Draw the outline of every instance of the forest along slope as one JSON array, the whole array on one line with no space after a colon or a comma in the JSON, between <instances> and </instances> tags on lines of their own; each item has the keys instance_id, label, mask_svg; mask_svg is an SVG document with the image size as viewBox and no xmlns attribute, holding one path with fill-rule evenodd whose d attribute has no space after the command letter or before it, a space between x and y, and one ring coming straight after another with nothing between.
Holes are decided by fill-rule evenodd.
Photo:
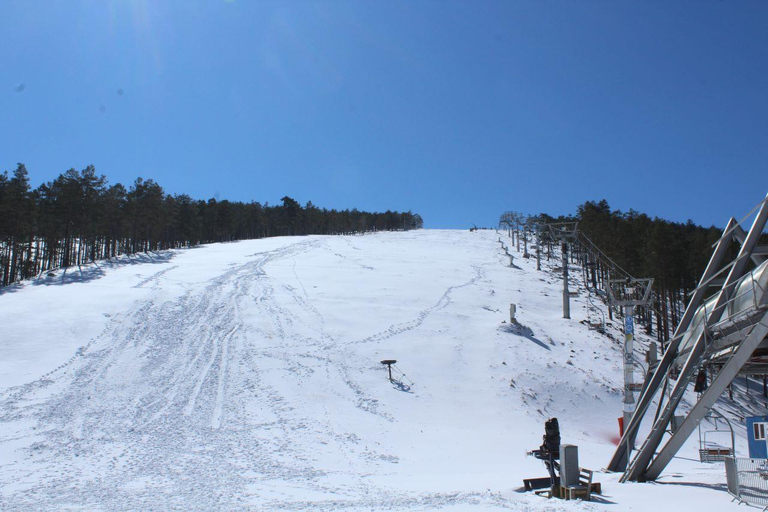
<instances>
[{"instance_id":1,"label":"forest along slope","mask_svg":"<svg viewBox=\"0 0 768 512\"><path fill-rule=\"evenodd\" d=\"M561 282L547 260L539 273L533 260L517 259L511 268L494 232L420 231L355 236L286 237L208 246L121 259L43 277L0 295L0 508L6 510L73 508L112 510L174 508L207 510L258 507L269 509L528 509L554 506L540 498L514 492L524 477L545 475L541 462L525 457L523 451L539 447L545 418L559 416L564 441L580 445L581 464L599 471L611 456L621 401L621 352L618 342L585 329L586 295L574 272L572 320L561 319ZM730 500L719 487L723 470L676 460L671 474L707 484L702 486L618 485L616 475L601 474L608 500L651 511L663 503L696 503L726 511ZM516 303L523 328L512 329L507 322L510 303ZM397 359L396 382L389 382L382 359ZM561 503L557 507L582 509L585 505Z\"/></svg>"}]
</instances>

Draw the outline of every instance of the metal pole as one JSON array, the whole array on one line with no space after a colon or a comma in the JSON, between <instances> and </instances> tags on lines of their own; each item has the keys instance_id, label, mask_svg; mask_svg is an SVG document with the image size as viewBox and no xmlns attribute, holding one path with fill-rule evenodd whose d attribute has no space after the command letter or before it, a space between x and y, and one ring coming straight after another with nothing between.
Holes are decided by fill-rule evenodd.
<instances>
[{"instance_id":1,"label":"metal pole","mask_svg":"<svg viewBox=\"0 0 768 512\"><path fill-rule=\"evenodd\" d=\"M537 270L540 271L541 269L541 236L540 232L538 233L537 234L537 248L536 252Z\"/></svg>"},{"instance_id":2,"label":"metal pole","mask_svg":"<svg viewBox=\"0 0 768 512\"><path fill-rule=\"evenodd\" d=\"M528 232L527 228L524 228L523 234L524 238L524 253L523 257L527 259L529 257L528 252L527 243L528 245L528 238L527 236Z\"/></svg>"},{"instance_id":3,"label":"metal pole","mask_svg":"<svg viewBox=\"0 0 768 512\"><path fill-rule=\"evenodd\" d=\"M561 248L562 259L563 275L563 318L570 319L570 296L568 286L568 262L567 243L563 241Z\"/></svg>"},{"instance_id":4,"label":"metal pole","mask_svg":"<svg viewBox=\"0 0 768 512\"><path fill-rule=\"evenodd\" d=\"M624 308L624 331L625 335L624 352L624 369L625 391L623 413L623 422L624 428L628 427L635 409L635 402L632 389L633 381L633 349L634 327L634 306L626 305ZM631 445L627 447L631 450Z\"/></svg>"}]
</instances>

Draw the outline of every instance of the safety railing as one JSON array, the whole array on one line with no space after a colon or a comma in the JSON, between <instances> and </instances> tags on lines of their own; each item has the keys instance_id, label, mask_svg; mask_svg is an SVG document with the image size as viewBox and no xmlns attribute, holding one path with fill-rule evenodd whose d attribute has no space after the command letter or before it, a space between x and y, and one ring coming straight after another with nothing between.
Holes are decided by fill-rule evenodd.
<instances>
[{"instance_id":1,"label":"safety railing","mask_svg":"<svg viewBox=\"0 0 768 512\"><path fill-rule=\"evenodd\" d=\"M727 486L728 492L738 500L748 504L763 507L768 507L768 459L760 459L725 457L725 463Z\"/></svg>"}]
</instances>

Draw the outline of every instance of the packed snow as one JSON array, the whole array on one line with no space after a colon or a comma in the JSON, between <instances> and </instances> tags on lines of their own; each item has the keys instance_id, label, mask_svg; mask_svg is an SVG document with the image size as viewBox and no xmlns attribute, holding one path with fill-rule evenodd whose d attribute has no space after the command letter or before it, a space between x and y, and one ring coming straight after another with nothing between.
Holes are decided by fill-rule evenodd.
<instances>
[{"instance_id":1,"label":"packed snow","mask_svg":"<svg viewBox=\"0 0 768 512\"><path fill-rule=\"evenodd\" d=\"M604 335L586 328L588 296L578 271L572 272L572 320L562 319L559 259L544 260L542 271L518 252L511 267L494 231L417 231L351 236L286 237L221 244L123 258L55 273L0 291L0 510L244 510L668 510L738 510L726 491L723 465L698 463L698 440L692 438L656 484L619 484L619 475L604 472L617 440L623 382L620 332L615 324ZM542 463L524 453L540 446L545 419L558 417L564 443L579 445L580 465L592 469L604 492L592 502L550 500L520 491L523 478L547 476ZM389 382L383 359L397 359L393 382ZM517 304L518 327L509 324L509 303Z\"/></svg>"}]
</instances>

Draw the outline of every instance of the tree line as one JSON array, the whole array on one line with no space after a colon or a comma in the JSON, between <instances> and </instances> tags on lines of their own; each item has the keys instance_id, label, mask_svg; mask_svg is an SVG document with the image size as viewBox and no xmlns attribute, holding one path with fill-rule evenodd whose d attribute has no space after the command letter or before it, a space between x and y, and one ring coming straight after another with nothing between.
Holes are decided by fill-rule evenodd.
<instances>
[{"instance_id":1,"label":"tree line","mask_svg":"<svg viewBox=\"0 0 768 512\"><path fill-rule=\"evenodd\" d=\"M119 183L111 185L91 166L79 171L71 169L35 189L30 186L28 171L22 163L13 172L0 174L0 286L5 286L55 268L72 266L132 253L189 247L199 244L291 235L364 233L368 232L418 229L423 226L422 217L411 212L388 211L381 213L320 208L309 202L304 206L286 195L278 205L212 199L196 200L185 194L168 194L154 180L137 178L129 188Z\"/></svg>"}]
</instances>

